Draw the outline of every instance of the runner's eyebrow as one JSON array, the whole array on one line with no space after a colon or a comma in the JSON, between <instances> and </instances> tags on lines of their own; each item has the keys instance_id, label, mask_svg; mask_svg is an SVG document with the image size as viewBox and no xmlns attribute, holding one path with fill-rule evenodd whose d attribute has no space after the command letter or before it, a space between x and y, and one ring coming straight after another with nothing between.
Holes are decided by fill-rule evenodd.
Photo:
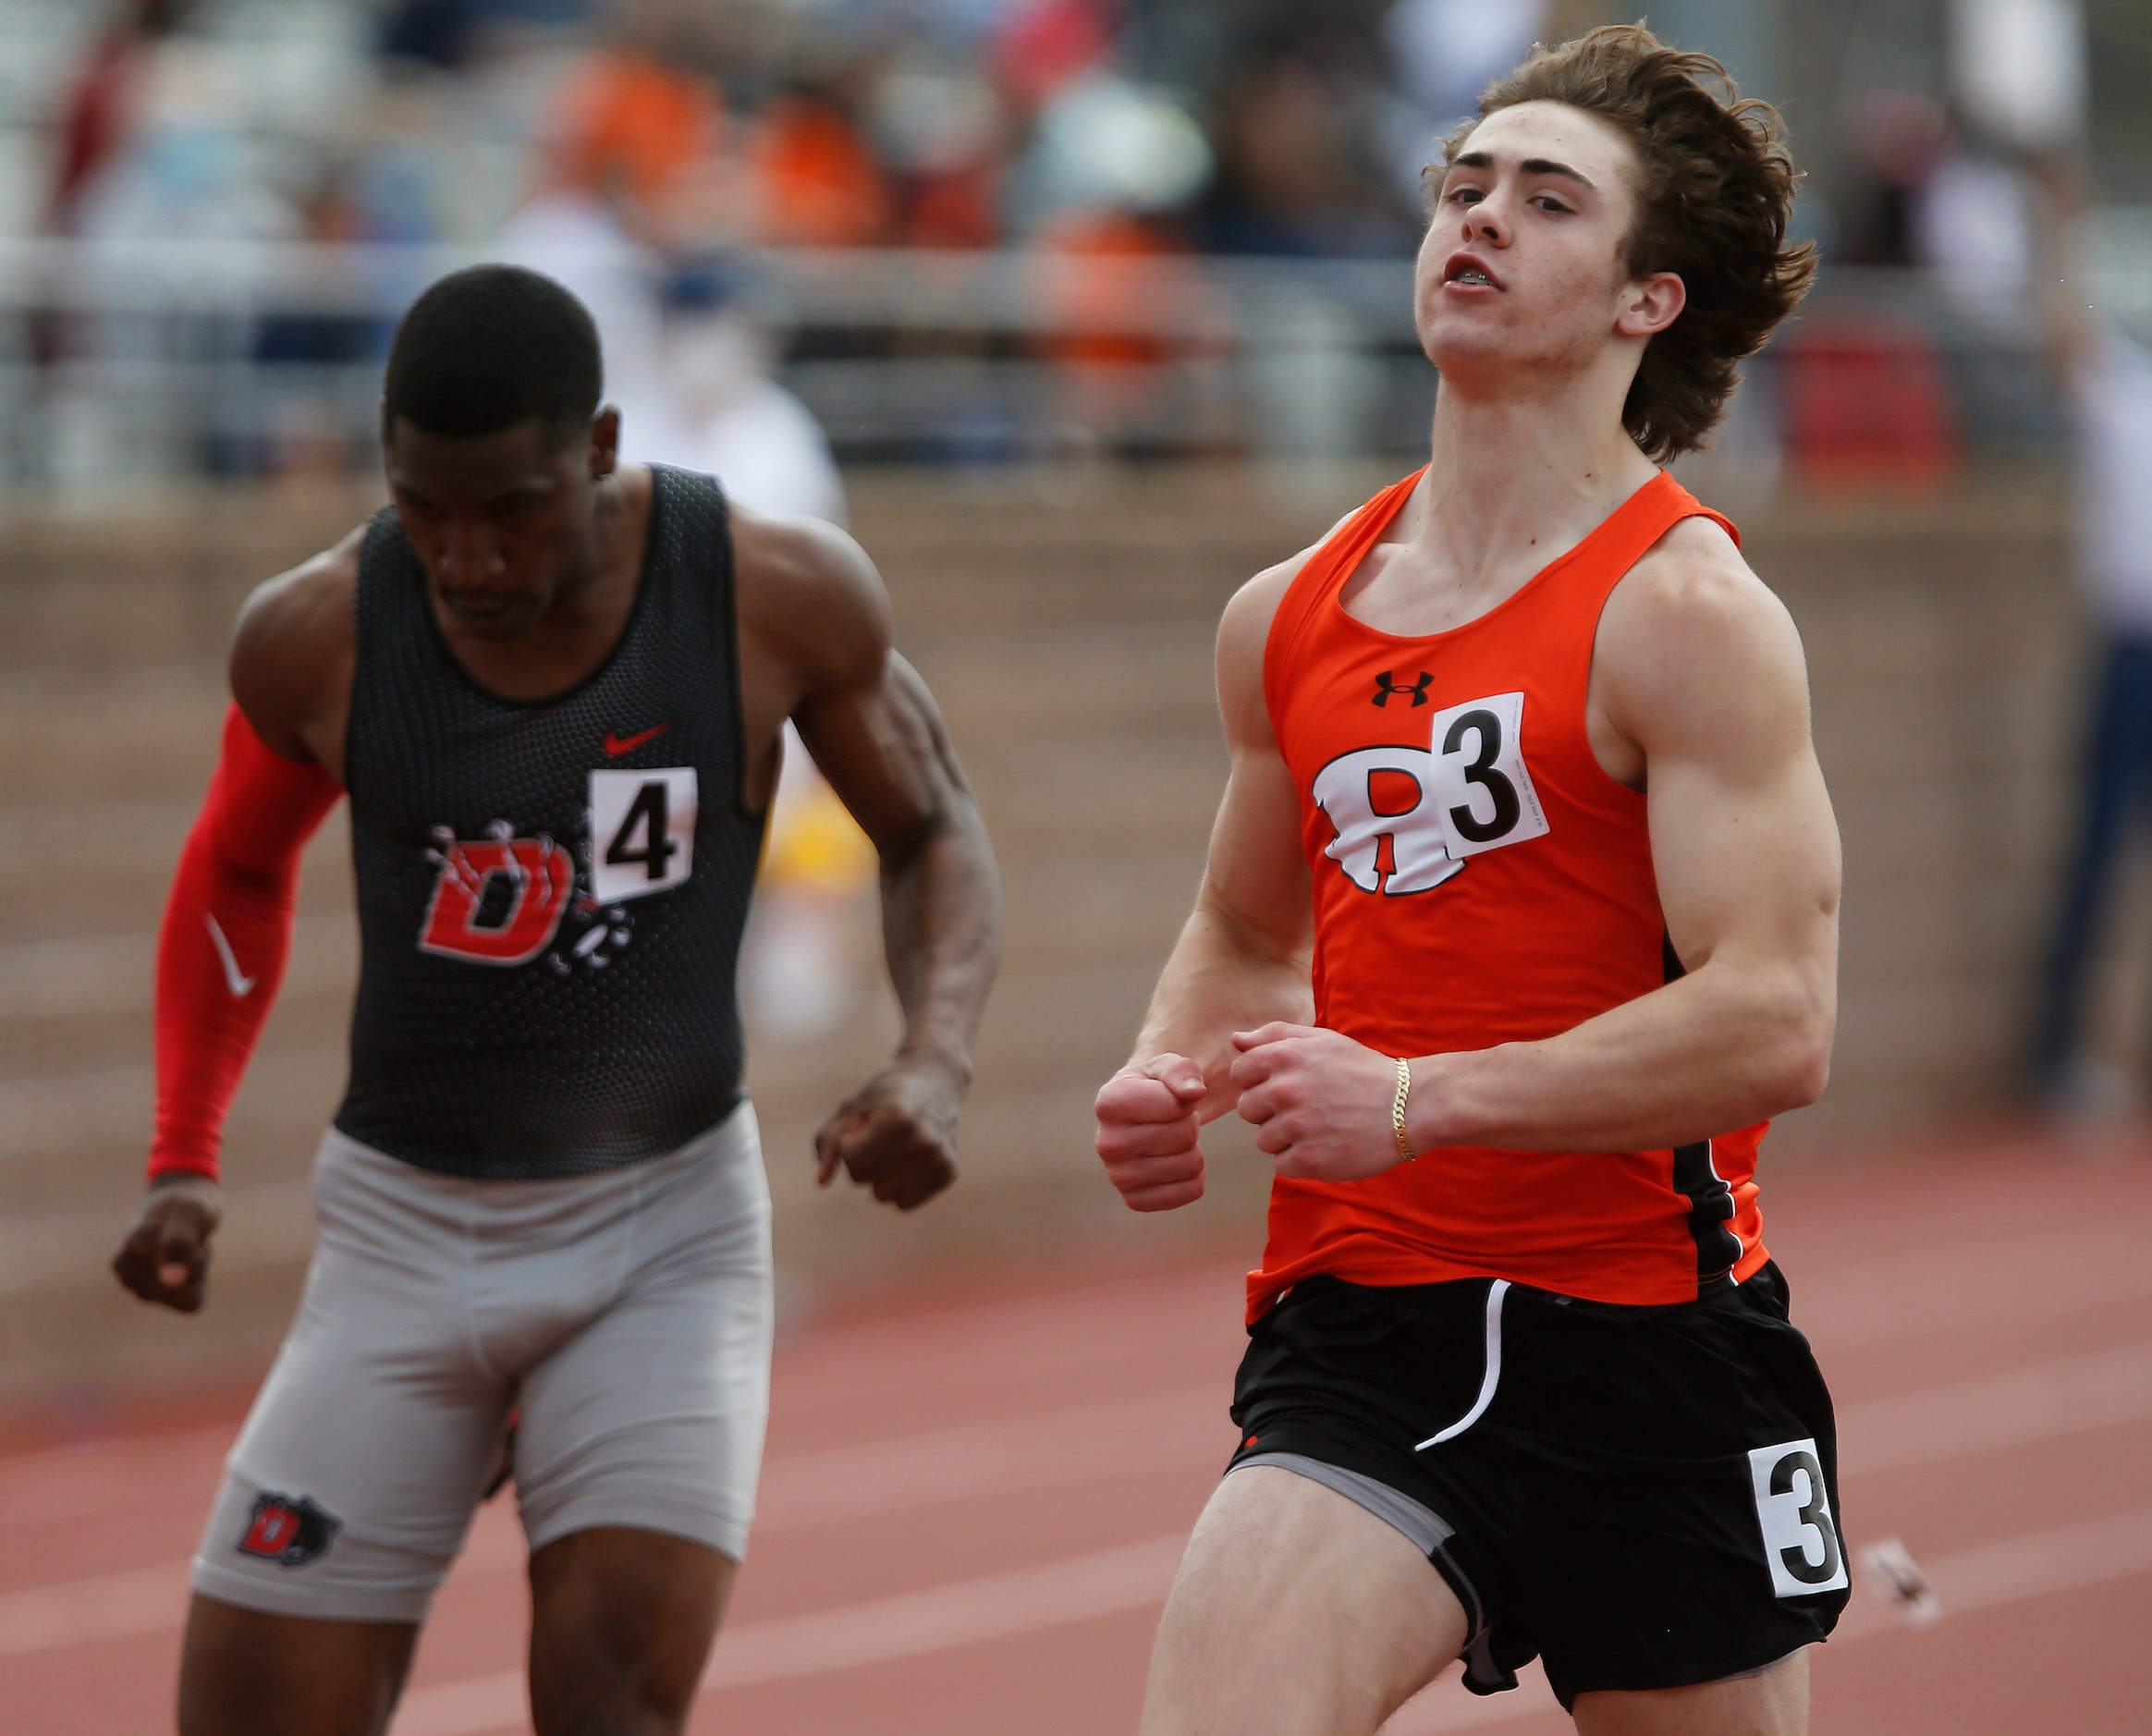
<instances>
[{"instance_id":1,"label":"runner's eyebrow","mask_svg":"<svg viewBox=\"0 0 2152 1736\"><path fill-rule=\"evenodd\" d=\"M1535 176L1552 176L1572 180L1587 190L1597 191L1596 183L1578 170L1557 160L1536 157L1522 160L1519 165L1523 174ZM1490 168L1495 165L1491 154L1482 150L1462 153L1451 162L1450 168Z\"/></svg>"}]
</instances>

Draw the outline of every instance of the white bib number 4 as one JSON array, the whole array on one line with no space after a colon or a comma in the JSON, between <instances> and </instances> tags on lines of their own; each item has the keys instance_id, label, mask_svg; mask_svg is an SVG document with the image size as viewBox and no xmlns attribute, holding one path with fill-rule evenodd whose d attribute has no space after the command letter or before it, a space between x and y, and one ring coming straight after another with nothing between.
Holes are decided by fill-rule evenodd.
<instances>
[{"instance_id":1,"label":"white bib number 4","mask_svg":"<svg viewBox=\"0 0 2152 1736\"><path fill-rule=\"evenodd\" d=\"M1522 748L1522 691L1476 700L1438 712L1432 720L1433 778L1429 795L1449 855L1455 860L1544 836L1550 829L1525 764Z\"/></svg>"},{"instance_id":2,"label":"white bib number 4","mask_svg":"<svg viewBox=\"0 0 2152 1736\"><path fill-rule=\"evenodd\" d=\"M600 903L610 904L666 890L691 878L698 807L697 772L691 767L642 770L592 770L589 788L592 896Z\"/></svg>"}]
</instances>

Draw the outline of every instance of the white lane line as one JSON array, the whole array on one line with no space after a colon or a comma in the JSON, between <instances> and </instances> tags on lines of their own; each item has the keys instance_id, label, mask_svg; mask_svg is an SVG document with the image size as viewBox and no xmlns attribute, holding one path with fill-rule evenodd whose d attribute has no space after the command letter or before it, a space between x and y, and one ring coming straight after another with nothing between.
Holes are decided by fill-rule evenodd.
<instances>
[{"instance_id":1,"label":"white lane line","mask_svg":"<svg viewBox=\"0 0 2152 1736\"><path fill-rule=\"evenodd\" d=\"M1223 1458L1229 1449L1208 1404L1181 1394L930 1432L868 1447L837 1449L775 1459L764 1473L759 1535L793 1526L896 1512L990 1494L1068 1485L1082 1478ZM1924 1388L1848 1408L1840 1421L1841 1470L1848 1476L1920 1466L2152 1417L2152 1341ZM141 1573L125 1572L22 1589L0 1596L0 1653L61 1647L121 1632L147 1632L178 1625L184 1614L184 1568L142 1570L165 1574L173 1591L163 1607L145 1600ZM506 1508L483 1510L457 1571L464 1577L523 1570L523 1541ZM54 1601L52 1613L35 1613L45 1598Z\"/></svg>"},{"instance_id":2,"label":"white lane line","mask_svg":"<svg viewBox=\"0 0 2152 1736\"><path fill-rule=\"evenodd\" d=\"M703 1693L766 1683L942 1651L1162 1604L1187 1538L1180 1532L1086 1555L823 1611L747 1624L723 1632L703 1685ZM393 1726L395 1736L470 1736L520 1725L527 1716L523 1672L502 1671L419 1690L409 1694Z\"/></svg>"},{"instance_id":3,"label":"white lane line","mask_svg":"<svg viewBox=\"0 0 2152 1736\"><path fill-rule=\"evenodd\" d=\"M2034 1237L2011 1239L1797 1274L1796 1321L1829 1351L1852 1346L2118 1304L2152 1297L2152 1263L2137 1256L2152 1235L2152 1218L2142 1216ZM1148 1326L1097 1316L1127 1300L1085 1293L1037 1302L1018 1321L1001 1317L982 1328L957 1315L907 1321L901 1339L879 1323L834 1329L805 1350L811 1366L776 1367L778 1408L789 1414L862 1402L855 1368L833 1366L830 1357L856 1335L887 1336L892 1355L875 1360L894 1389L918 1389L897 1350L918 1347L923 1331L940 1351L951 1348L934 1335L953 1328L954 1363L973 1377L965 1384L991 1384L1009 1374L1002 1357L1033 1331L1047 1332L1081 1305L1094 1328L1067 1347L1072 1364L1103 1362L1122 1354L1114 1342L1120 1326L1141 1335L1146 1353L1157 1349L1161 1319L1173 1333L1165 1349L1193 1351L1219 1337L1208 1329L1214 1283L1190 1278L1145 1304ZM183 1454L227 1446L237 1424L175 1436L52 1449L0 1460L0 1526L117 1509L141 1498L141 1484ZM272 1216L281 1247L306 1204L303 1182L278 1187ZM2037 1283L1990 1282L1968 1288L1960 1280L1969 1258L1992 1273L2026 1275ZM1905 1400L1891 1398L1846 1408L1849 1422L1873 1405L1884 1410ZM769 1465L764 1480L783 1475L780 1460ZM789 1522L774 1511L765 1523ZM101 1215L97 1236L110 1229Z\"/></svg>"},{"instance_id":4,"label":"white lane line","mask_svg":"<svg viewBox=\"0 0 2152 1736\"><path fill-rule=\"evenodd\" d=\"M1926 1464L2152 1417L2152 1342L2141 1342L1937 1385L1848 1406L1840 1418L1840 1473L1858 1474Z\"/></svg>"},{"instance_id":5,"label":"white lane line","mask_svg":"<svg viewBox=\"0 0 2152 1736\"><path fill-rule=\"evenodd\" d=\"M768 1528L824 1522L1210 1458L1222 1469L1239 1438L1215 1395L1182 1391L1161 1397L1087 1405L774 1460L764 1471L758 1507Z\"/></svg>"},{"instance_id":6,"label":"white lane line","mask_svg":"<svg viewBox=\"0 0 2152 1736\"><path fill-rule=\"evenodd\" d=\"M705 1693L912 1657L1162 1604L1185 1539L1178 1533L1081 1557L807 1615L747 1624L724 1632L703 1684ZM2152 1572L2152 1509L2141 1509L1971 1548L1927 1564L1946 1616ZM527 1715L522 1672L505 1671L425 1688L408 1694L394 1736L483 1736L520 1726ZM1538 1716L1553 1708L1537 1668L1522 1671L1518 1693L1485 1698L1470 1695L1454 1678L1437 1683L1385 1726L1385 1736L1434 1736ZM1842 1642L1895 1631L1900 1624L1879 1598L1858 1597L1838 1630Z\"/></svg>"},{"instance_id":7,"label":"white lane line","mask_svg":"<svg viewBox=\"0 0 2152 1736\"><path fill-rule=\"evenodd\" d=\"M2140 1214L2039 1234L1915 1251L1912 1253L1790 1273L1794 1322L1828 1355L1852 1348L1930 1335L1969 1332L1984 1326L2022 1322L2152 1300L2152 1265L2141 1253L2152 1233L2152 1218ZM1966 1283L1968 1269L1984 1274L1979 1283Z\"/></svg>"}]
</instances>

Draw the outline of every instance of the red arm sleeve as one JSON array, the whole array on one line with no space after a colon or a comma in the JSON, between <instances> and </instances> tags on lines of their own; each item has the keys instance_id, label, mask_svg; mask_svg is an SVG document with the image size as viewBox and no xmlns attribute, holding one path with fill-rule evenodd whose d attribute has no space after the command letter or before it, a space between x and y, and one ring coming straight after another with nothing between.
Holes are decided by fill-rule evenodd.
<instances>
[{"instance_id":1,"label":"red arm sleeve","mask_svg":"<svg viewBox=\"0 0 2152 1736\"><path fill-rule=\"evenodd\" d=\"M318 764L287 760L271 750L235 704L226 715L220 762L181 856L164 919L155 970L156 1108L148 1174L185 1171L215 1178L224 1121L282 978L289 950L301 848L342 792L335 778Z\"/></svg>"}]
</instances>

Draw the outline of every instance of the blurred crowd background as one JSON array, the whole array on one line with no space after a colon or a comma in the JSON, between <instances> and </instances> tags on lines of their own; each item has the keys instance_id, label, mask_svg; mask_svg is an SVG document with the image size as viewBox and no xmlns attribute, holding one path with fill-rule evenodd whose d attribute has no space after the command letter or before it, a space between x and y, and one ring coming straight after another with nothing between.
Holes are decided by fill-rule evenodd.
<instances>
[{"instance_id":1,"label":"blurred crowd background","mask_svg":"<svg viewBox=\"0 0 2152 1736\"><path fill-rule=\"evenodd\" d=\"M1411 448L1431 397L1399 287L1422 219L1421 170L1488 79L1609 10L1572 0L26 0L0 3L0 481L81 495L164 481L366 469L378 356L413 288L459 259L503 255L553 269L599 311L631 447L812 473L817 420L840 460L979 464L1091 453L1335 455ZM1799 220L1832 266L1809 323L1773 350L1724 446L1767 488L1779 462L1926 485L1982 454L2052 450L2065 438L2051 367L2059 277L2099 280L2118 319L2152 317L2152 141L2141 94L2152 81L2152 22L2133 0L1676 0L1650 20L1782 105L1809 177Z\"/></svg>"},{"instance_id":2,"label":"blurred crowd background","mask_svg":"<svg viewBox=\"0 0 2152 1736\"><path fill-rule=\"evenodd\" d=\"M1119 1061L1194 885L1223 771L1208 670L1217 610L1236 582L1308 543L1423 451L1436 386L1410 323L1409 273L1437 143L1531 44L1634 15L1596 0L0 0L0 1412L257 1366L282 1329L308 1249L307 1159L340 1089L354 947L340 820L311 853L291 975L231 1127L228 1216L210 1321L154 1317L123 1299L102 1268L136 1192L150 1115L150 968L164 891L215 749L224 638L239 598L378 506L378 366L398 312L441 270L506 257L562 277L596 312L628 455L714 471L750 505L848 520L890 580L903 646L941 696L1009 875L1009 958L981 1049L962 1187L913 1220L810 1186L807 1138L886 1044L870 850L797 756L781 795L743 981L790 1302L925 1263L1257 1238L1266 1167L1216 1129L1211 1202L1165 1223L1131 1218L1099 1180L1089 1148L1091 1093ZM1669 0L1648 21L1781 106L1806 177L1796 220L1825 263L1805 311L1755 362L1715 448L1681 465L1683 480L1742 523L1752 561L1794 610L1815 674L1817 739L1847 839L1843 1009L1832 1093L1773 1134L1773 1162L1898 1147L2039 1108L2092 1128L2127 1125L2152 1070L2152 877L2126 848L2152 782L2152 7L2144 0Z\"/></svg>"}]
</instances>

